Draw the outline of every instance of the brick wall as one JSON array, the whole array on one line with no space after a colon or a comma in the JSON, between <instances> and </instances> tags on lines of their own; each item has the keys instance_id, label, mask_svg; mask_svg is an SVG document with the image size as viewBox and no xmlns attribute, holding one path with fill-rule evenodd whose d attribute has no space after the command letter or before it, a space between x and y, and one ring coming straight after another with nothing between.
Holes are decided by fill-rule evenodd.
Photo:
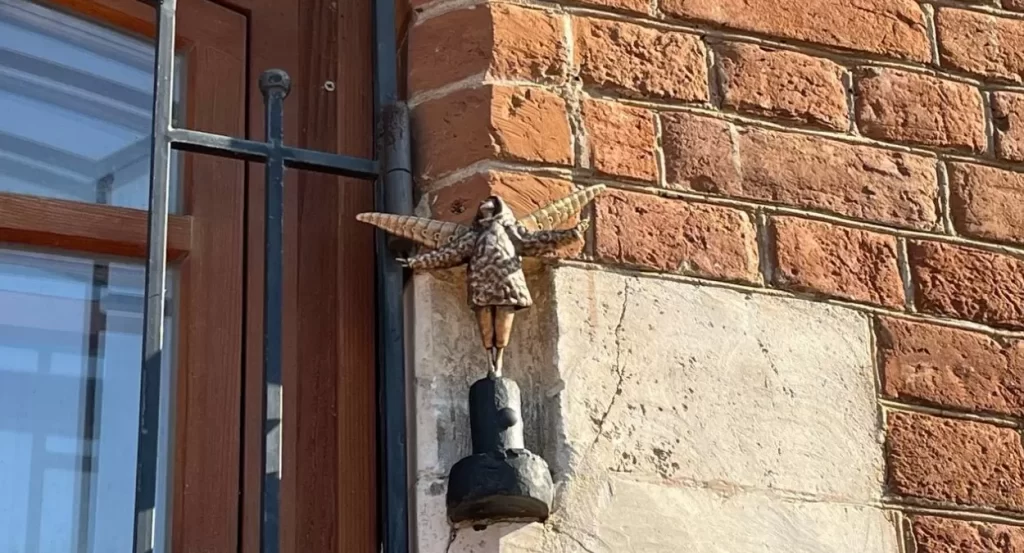
<instances>
[{"instance_id":1,"label":"brick wall","mask_svg":"<svg viewBox=\"0 0 1024 553\"><path fill-rule=\"evenodd\" d=\"M409 79L421 210L442 218L466 221L484 196L498 190L522 213L583 184L604 183L614 188L593 207L594 228L577 259L724 283L741 289L835 303L873 316L880 404L886 421L887 505L904 511L903 540L921 552L1024 551L1024 453L1019 429L1024 412L1024 1L1015 0L580 0L575 2L483 3L414 0L408 39Z\"/></svg>"}]
</instances>

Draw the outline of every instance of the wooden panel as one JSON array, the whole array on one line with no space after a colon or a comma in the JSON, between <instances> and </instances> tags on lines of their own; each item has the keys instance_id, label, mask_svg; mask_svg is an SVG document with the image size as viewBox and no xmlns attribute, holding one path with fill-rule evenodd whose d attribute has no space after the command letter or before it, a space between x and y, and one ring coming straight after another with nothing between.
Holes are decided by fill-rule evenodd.
<instances>
[{"instance_id":1,"label":"wooden panel","mask_svg":"<svg viewBox=\"0 0 1024 553\"><path fill-rule=\"evenodd\" d=\"M354 213L372 208L372 182L353 182L354 190L343 190L349 183L336 177L290 171L286 180L285 231L285 398L284 453L286 466L282 494L283 551L367 552L377 550L376 461L372 231L355 223ZM292 95L286 100L286 142L308 148L366 156L372 154L371 0L244 0L251 5L251 74L255 77L268 67L281 67L293 75ZM262 166L255 164L250 168L247 347L246 458L243 547L254 547L258 538L258 505L252 492L259 488L259 386L262 291L262 232ZM250 87L250 137L262 140L262 98L256 87ZM334 83L335 90L327 91L326 81Z\"/></svg>"},{"instance_id":2,"label":"wooden panel","mask_svg":"<svg viewBox=\"0 0 1024 553\"><path fill-rule=\"evenodd\" d=\"M29 246L72 250L94 254L133 257L145 257L148 228L147 212L135 209L5 193L0 193L0 242L18 243ZM192 216L170 216L168 230L168 257L173 260L182 259L191 247Z\"/></svg>"},{"instance_id":3,"label":"wooden panel","mask_svg":"<svg viewBox=\"0 0 1024 553\"><path fill-rule=\"evenodd\" d=\"M181 293L182 301L179 336L185 336L179 355L175 481L176 491L172 548L179 553L198 551L233 553L238 547L239 504L238 500L241 452L243 307L244 289L244 223L245 163L212 156L185 154L184 194L186 209L193 217L192 253L182 266ZM179 0L178 32L193 42L187 58L188 76L186 97L188 127L239 137L245 133L246 17L206 0Z\"/></svg>"}]
</instances>

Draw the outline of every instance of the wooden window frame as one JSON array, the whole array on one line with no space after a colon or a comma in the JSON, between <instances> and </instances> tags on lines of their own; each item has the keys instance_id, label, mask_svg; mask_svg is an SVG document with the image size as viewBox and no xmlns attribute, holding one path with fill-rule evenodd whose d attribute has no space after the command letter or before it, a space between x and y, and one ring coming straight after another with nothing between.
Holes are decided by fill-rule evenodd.
<instances>
[{"instance_id":1,"label":"wooden window frame","mask_svg":"<svg viewBox=\"0 0 1024 553\"><path fill-rule=\"evenodd\" d=\"M373 231L353 221L356 213L373 209L373 188L363 181L291 170L287 173L285 207L285 400L284 455L289 461L282 484L283 551L375 552L379 546L374 314ZM262 165L185 153L184 214L169 217L168 258L181 266L182 298L195 298L179 310L180 329L188 333L196 313L218 310L223 316L191 330L194 337L175 357L179 372L176 408L188 419L176 421L172 529L172 552L207 551L214 553L258 550L261 418L263 180ZM179 0L176 50L187 55L186 127L259 140L263 138L262 99L254 78L271 66L287 70L293 77L293 92L286 105L286 139L298 147L373 157L373 0ZM145 259L148 217L143 210L0 193L0 241ZM154 9L136 0L43 0L71 12L137 34L154 37ZM237 276L237 293L202 294L204 283ZM225 240L243 253L229 262L208 254ZM219 86L198 90L196 81L218 64ZM238 88L226 87L223 72L240 70ZM210 364L239 367L237 371L201 370ZM227 339L240 347L224 348L223 326L232 327ZM242 317L240 333L234 334L235 317ZM240 32L244 51L237 51Z\"/></svg>"}]
</instances>

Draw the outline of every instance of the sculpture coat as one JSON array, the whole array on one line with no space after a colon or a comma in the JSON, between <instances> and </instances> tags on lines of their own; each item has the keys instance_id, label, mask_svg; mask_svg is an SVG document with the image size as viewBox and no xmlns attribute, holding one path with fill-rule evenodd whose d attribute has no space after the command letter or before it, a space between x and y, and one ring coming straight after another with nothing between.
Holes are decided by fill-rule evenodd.
<instances>
[{"instance_id":1,"label":"sculpture coat","mask_svg":"<svg viewBox=\"0 0 1024 553\"><path fill-rule=\"evenodd\" d=\"M414 270L438 270L467 264L467 301L476 313L484 346L491 351L491 372L500 376L503 352L508 343L514 314L518 310L530 307L533 303L522 269L522 256L535 257L582 239L590 221L584 220L571 229L553 230L556 226L570 218L605 189L602 184L578 191L517 220L508 205L499 197L493 195L482 202L471 226L417 217L375 213L359 214L356 219L434 249L399 262Z\"/></svg>"}]
</instances>

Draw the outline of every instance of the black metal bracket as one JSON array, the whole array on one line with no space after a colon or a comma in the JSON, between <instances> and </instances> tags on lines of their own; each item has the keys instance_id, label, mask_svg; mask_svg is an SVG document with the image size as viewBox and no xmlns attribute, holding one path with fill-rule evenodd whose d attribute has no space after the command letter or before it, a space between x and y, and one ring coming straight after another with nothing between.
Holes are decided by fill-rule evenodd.
<instances>
[{"instance_id":1,"label":"black metal bracket","mask_svg":"<svg viewBox=\"0 0 1024 553\"><path fill-rule=\"evenodd\" d=\"M263 369L264 394L261 409L264 421L262 456L265 470L260 489L261 517L260 553L277 553L281 549L279 524L281 451L278 430L282 414L279 394L282 372L282 309L284 172L289 167L375 181L375 209L395 213L412 212L411 172L408 110L398 100L394 4L389 0L375 0L374 90L377 133L376 160L285 146L283 133L284 101L292 86L287 72L271 69L261 75L259 85L265 102L266 142L261 142L173 127L171 116L173 99L175 29L177 0L157 0L157 52L155 66L148 246L146 269L138 464L134 540L136 553L149 553L155 549L155 503L160 371L164 347L164 319L166 299L167 245L171 149L264 163L266 174ZM383 553L408 553L408 514L405 374L404 369L404 318L402 306L403 271L388 254L383 235L378 233L375 263L376 283L377 361L381 478L381 540Z\"/></svg>"}]
</instances>

